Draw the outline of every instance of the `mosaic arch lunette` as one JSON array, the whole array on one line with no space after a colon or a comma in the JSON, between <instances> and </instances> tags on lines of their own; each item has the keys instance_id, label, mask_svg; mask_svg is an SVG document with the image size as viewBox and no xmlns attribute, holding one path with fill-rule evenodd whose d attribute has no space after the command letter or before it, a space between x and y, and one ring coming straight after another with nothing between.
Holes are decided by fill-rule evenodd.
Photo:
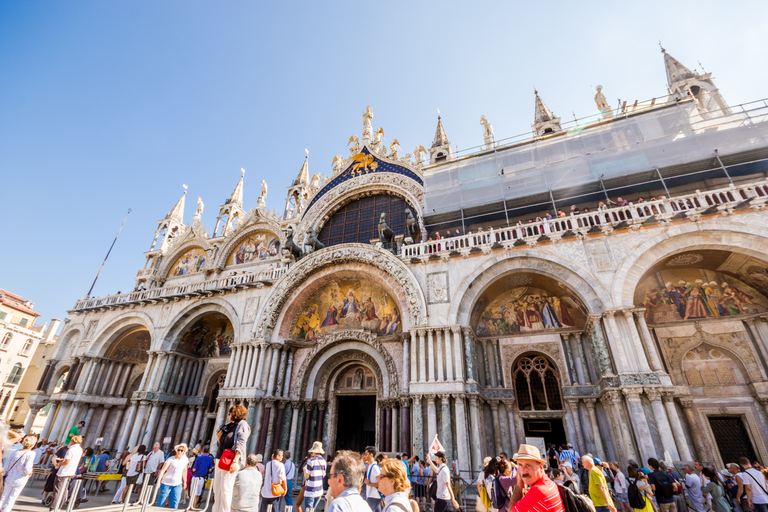
<instances>
[{"instance_id":1,"label":"mosaic arch lunette","mask_svg":"<svg viewBox=\"0 0 768 512\"><path fill-rule=\"evenodd\" d=\"M227 266L234 255L247 240L247 239L255 234L263 234L268 238L272 237L276 238L281 245L283 236L279 225L275 222L264 220L254 220L251 224L250 220L236 229L233 233L228 236L228 240L219 248L214 259L214 267L222 270Z\"/></svg>"},{"instance_id":2,"label":"mosaic arch lunette","mask_svg":"<svg viewBox=\"0 0 768 512\"><path fill-rule=\"evenodd\" d=\"M240 320L234 307L226 300L220 297L210 297L201 301L192 303L180 311L175 311L168 322L166 327L159 331L156 344L157 350L175 350L181 337L194 322L206 315L212 313L219 313L225 316L232 325L236 342L241 335L239 331L240 327Z\"/></svg>"},{"instance_id":3,"label":"mosaic arch lunette","mask_svg":"<svg viewBox=\"0 0 768 512\"><path fill-rule=\"evenodd\" d=\"M91 342L85 355L92 357L106 357L108 352L116 340L120 337L127 331L139 327L143 328L153 335L155 328L153 323L150 317L141 311L128 311L118 317L113 319L101 329Z\"/></svg>"}]
</instances>

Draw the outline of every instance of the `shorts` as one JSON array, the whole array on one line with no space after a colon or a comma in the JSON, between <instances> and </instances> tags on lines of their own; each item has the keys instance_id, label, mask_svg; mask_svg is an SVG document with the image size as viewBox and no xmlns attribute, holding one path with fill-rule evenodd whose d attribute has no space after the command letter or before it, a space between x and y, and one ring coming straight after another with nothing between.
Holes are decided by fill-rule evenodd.
<instances>
[{"instance_id":1,"label":"shorts","mask_svg":"<svg viewBox=\"0 0 768 512\"><path fill-rule=\"evenodd\" d=\"M137 482L140 475L140 474L136 473L138 474L131 476L126 476L126 486L135 485Z\"/></svg>"},{"instance_id":2,"label":"shorts","mask_svg":"<svg viewBox=\"0 0 768 512\"><path fill-rule=\"evenodd\" d=\"M206 481L204 477L193 477L190 484L190 488L192 488L195 484L196 481L197 483L197 487L195 491L195 496L201 496L204 488L205 486L205 481Z\"/></svg>"}]
</instances>

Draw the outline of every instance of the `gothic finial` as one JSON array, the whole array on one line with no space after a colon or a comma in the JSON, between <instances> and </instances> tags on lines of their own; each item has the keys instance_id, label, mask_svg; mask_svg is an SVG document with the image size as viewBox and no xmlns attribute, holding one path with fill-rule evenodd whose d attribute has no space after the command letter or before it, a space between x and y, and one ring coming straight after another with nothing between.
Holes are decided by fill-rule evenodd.
<instances>
[{"instance_id":1,"label":"gothic finial","mask_svg":"<svg viewBox=\"0 0 768 512\"><path fill-rule=\"evenodd\" d=\"M662 45L660 40L659 39L659 43L658 43L662 53L666 53L666 51L664 47Z\"/></svg>"},{"instance_id":2,"label":"gothic finial","mask_svg":"<svg viewBox=\"0 0 768 512\"><path fill-rule=\"evenodd\" d=\"M187 186L186 184L183 184L184 192L185 195L187 192L188 187Z\"/></svg>"},{"instance_id":3,"label":"gothic finial","mask_svg":"<svg viewBox=\"0 0 768 512\"><path fill-rule=\"evenodd\" d=\"M241 177L244 177L245 172L246 172L244 168L241 168Z\"/></svg>"}]
</instances>

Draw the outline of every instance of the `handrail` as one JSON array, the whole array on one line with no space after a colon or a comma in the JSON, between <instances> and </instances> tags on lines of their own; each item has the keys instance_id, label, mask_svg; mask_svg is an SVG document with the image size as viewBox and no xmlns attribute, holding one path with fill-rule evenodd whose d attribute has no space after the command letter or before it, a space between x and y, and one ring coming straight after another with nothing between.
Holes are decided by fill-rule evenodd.
<instances>
[{"instance_id":1,"label":"handrail","mask_svg":"<svg viewBox=\"0 0 768 512\"><path fill-rule=\"evenodd\" d=\"M274 281L280 278L286 271L288 267L282 267L212 280L167 287L160 287L97 298L88 298L77 301L72 310L79 310L115 306L145 301L152 301L165 298L190 294L197 294L249 285L265 281Z\"/></svg>"},{"instance_id":2,"label":"handrail","mask_svg":"<svg viewBox=\"0 0 768 512\"><path fill-rule=\"evenodd\" d=\"M610 231L624 222L627 226L642 224L652 218L660 220L668 220L682 213L692 215L713 208L720 210L730 208L745 201L760 198L764 204L768 198L768 179L757 182L738 186L734 185L714 190L704 191L697 190L693 193L641 203L629 203L625 206L549 219L496 229L402 246L400 252L402 258L409 259L454 252L462 253L477 252L484 248L488 249L497 244L510 245L533 244L536 240L545 237L542 241L562 238L567 232L584 234Z\"/></svg>"}]
</instances>

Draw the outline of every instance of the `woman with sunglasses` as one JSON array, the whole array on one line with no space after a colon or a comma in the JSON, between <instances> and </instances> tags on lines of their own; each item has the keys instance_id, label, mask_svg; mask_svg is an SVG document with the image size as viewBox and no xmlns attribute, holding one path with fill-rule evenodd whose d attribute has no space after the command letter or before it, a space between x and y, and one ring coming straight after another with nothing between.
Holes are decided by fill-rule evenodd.
<instances>
[{"instance_id":1,"label":"woman with sunglasses","mask_svg":"<svg viewBox=\"0 0 768 512\"><path fill-rule=\"evenodd\" d=\"M410 484L405 468L401 460L388 459L381 462L380 467L381 471L378 477L378 490L385 496L385 505L382 512L407 512L413 510L411 500L409 500ZM415 509L418 511L418 504Z\"/></svg>"},{"instance_id":2,"label":"woman with sunglasses","mask_svg":"<svg viewBox=\"0 0 768 512\"><path fill-rule=\"evenodd\" d=\"M168 458L163 465L158 475L158 479L161 484L158 495L156 507L164 507L166 500L170 500L170 508L174 509L178 508L182 490L187 488L187 471L189 463L187 456L188 446L183 443L175 447L175 455Z\"/></svg>"}]
</instances>

